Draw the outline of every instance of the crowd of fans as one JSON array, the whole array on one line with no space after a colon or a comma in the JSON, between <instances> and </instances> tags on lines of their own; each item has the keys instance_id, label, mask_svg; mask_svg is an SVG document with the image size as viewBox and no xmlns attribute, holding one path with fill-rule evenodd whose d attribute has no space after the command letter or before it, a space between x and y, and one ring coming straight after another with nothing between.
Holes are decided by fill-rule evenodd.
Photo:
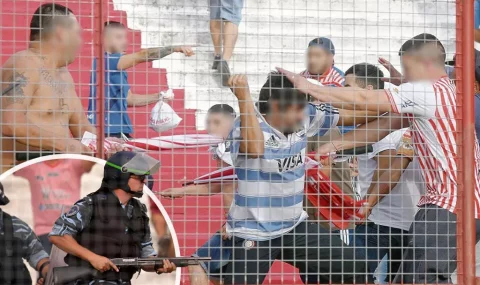
<instances>
[{"instance_id":1,"label":"crowd of fans","mask_svg":"<svg viewBox=\"0 0 480 285\"><path fill-rule=\"evenodd\" d=\"M281 260L297 268L304 284L331 283L449 283L456 268L457 214L457 121L455 68L446 64L446 52L442 43L434 34L424 33L414 36L397 48L403 69L400 73L387 59L379 58L378 63L358 62L343 72L335 64L336 48L328 37L313 38L306 48L306 70L298 74L279 67L268 75L256 102L252 99L247 75L231 75L228 63L233 54L244 1L211 1L211 29L214 46L213 69L219 70L224 86L229 87L238 100L239 115L228 104L216 104L209 109L206 122L208 133L224 140L211 150L219 169L233 166L236 179L208 185L195 185L164 190L161 195L168 198L222 193L227 223L193 254L198 257L212 257L212 261L190 266L190 283L206 285L209 281L227 284L262 284L274 260ZM12 55L2 66L2 138L1 163L4 171L32 157L50 152L92 154L92 150L80 142L84 132L96 134L96 92L92 88L87 116L73 86L74 82L67 68L75 59L81 43L81 28L72 10L59 4L43 4L35 11L31 22L29 47ZM175 46L151 48L127 54L126 28L121 22L105 22L103 33L105 81L105 136L114 141L132 138L133 126L126 109L169 99L162 93L142 95L131 93L126 70L140 63L157 60L176 52L191 56L195 54L190 46ZM340 188L345 196L362 202L355 219L346 227L339 228L330 220L326 219L305 195L305 182L311 178L306 170L313 168L322 173ZM36 251L26 258L40 273L39 283L43 282L48 267L48 250L51 240L65 246L66 237L86 229L78 215L82 207L93 207L87 198L58 220L53 232L42 227L42 223L52 224L51 217L35 214L38 239L29 243L47 251ZM480 181L478 176L480 155L478 143L469 155L474 156L475 210L477 242L480 238ZM171 244L162 219L157 211L152 218L165 242L165 255L172 254ZM141 241L142 257L156 255L148 235ZM102 272L119 269L98 257L91 265ZM35 186L43 168L39 166L35 172L17 172ZM114 196L105 192L98 194L108 200L130 193L129 200L137 196L126 186ZM57 201L44 207L72 204L80 197L56 196ZM77 172L70 180L74 189L79 177L89 168L84 165L69 165ZM134 173L128 177L145 184L149 171L140 175ZM90 82L97 85L96 70L99 64L95 58ZM163 268L150 269L159 273L173 271L176 267L169 264ZM82 260L83 252L70 251L71 259ZM128 280L112 279L110 284L130 284ZM35 203L47 199L49 193L38 194ZM475 92L479 90L480 73L476 73ZM120 146L107 155L122 151ZM390 73L388 78L378 64ZM52 160L52 168L61 165Z\"/></svg>"}]
</instances>

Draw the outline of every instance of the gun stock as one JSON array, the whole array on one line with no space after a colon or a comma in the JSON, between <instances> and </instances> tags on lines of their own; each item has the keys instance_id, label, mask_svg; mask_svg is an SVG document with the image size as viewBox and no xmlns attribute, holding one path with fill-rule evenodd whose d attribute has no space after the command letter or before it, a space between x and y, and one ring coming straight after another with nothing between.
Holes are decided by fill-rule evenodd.
<instances>
[{"instance_id":1,"label":"gun stock","mask_svg":"<svg viewBox=\"0 0 480 285\"><path fill-rule=\"evenodd\" d=\"M95 278L98 273L98 271L92 268L69 266L64 267L57 267L53 268L53 285L61 285L78 280L78 279L87 280Z\"/></svg>"}]
</instances>

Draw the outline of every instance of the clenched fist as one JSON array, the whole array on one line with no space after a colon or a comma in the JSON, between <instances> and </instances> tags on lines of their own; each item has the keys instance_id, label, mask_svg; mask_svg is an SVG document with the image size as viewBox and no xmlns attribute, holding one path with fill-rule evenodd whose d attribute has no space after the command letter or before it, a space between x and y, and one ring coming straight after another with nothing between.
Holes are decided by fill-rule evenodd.
<instances>
[{"instance_id":1,"label":"clenched fist","mask_svg":"<svg viewBox=\"0 0 480 285\"><path fill-rule=\"evenodd\" d=\"M242 100L247 99L250 95L249 87L248 83L248 79L246 75L234 75L230 77L228 81L228 85L231 87L234 94L237 98L237 99Z\"/></svg>"}]
</instances>

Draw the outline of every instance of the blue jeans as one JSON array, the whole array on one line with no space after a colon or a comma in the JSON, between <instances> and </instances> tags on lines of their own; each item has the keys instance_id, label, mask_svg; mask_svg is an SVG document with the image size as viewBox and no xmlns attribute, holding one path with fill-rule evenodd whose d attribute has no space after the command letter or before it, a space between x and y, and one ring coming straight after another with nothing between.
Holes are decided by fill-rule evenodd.
<instances>
[{"instance_id":1,"label":"blue jeans","mask_svg":"<svg viewBox=\"0 0 480 285\"><path fill-rule=\"evenodd\" d=\"M200 264L205 271L209 278L219 279L219 276L223 267L231 261L232 245L232 239L223 240L220 230L212 236L208 241L193 254L193 256L198 257L211 257L213 261L207 262L201 262Z\"/></svg>"},{"instance_id":2,"label":"blue jeans","mask_svg":"<svg viewBox=\"0 0 480 285\"><path fill-rule=\"evenodd\" d=\"M369 222L366 224L360 225L356 227L354 233L353 244L356 248L355 252L357 260L366 258L368 261L368 271L376 278L376 283L383 284L388 284L389 281L393 280L401 264L403 249L408 240L408 232L401 229L377 225L373 223ZM386 268L384 265L385 261L387 264ZM383 259L387 256L387 259Z\"/></svg>"}]
</instances>

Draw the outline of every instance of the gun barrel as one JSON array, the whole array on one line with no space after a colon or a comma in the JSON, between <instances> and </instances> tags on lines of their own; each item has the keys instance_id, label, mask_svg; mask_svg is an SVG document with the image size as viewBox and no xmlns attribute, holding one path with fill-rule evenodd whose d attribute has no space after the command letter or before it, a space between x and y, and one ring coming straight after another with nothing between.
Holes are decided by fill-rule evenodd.
<instances>
[{"instance_id":1,"label":"gun barrel","mask_svg":"<svg viewBox=\"0 0 480 285\"><path fill-rule=\"evenodd\" d=\"M135 266L152 265L163 266L163 260L166 259L173 263L178 267L185 267L191 265L197 265L203 261L210 261L212 257L199 258L201 257L176 257L170 258L164 257L166 258L160 257L154 257L150 258L120 258L112 259L112 262L116 265L121 267L124 266Z\"/></svg>"}]
</instances>

